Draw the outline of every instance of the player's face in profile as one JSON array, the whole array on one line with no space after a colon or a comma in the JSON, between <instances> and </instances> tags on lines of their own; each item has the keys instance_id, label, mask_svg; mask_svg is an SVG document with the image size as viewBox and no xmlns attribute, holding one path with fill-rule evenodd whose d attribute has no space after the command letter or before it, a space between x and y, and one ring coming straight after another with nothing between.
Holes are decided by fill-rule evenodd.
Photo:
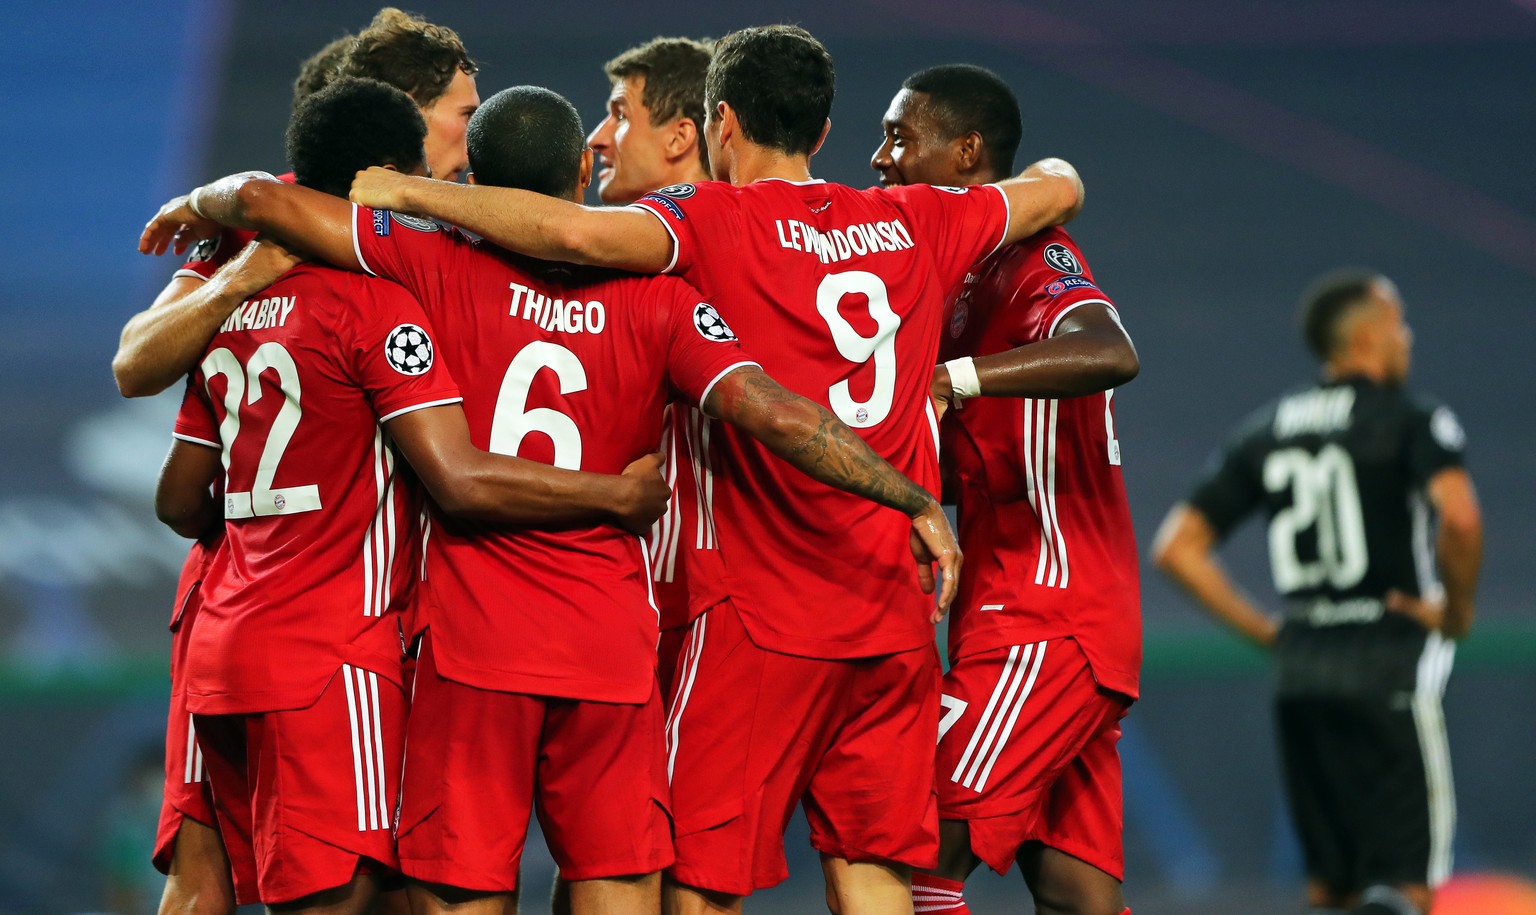
<instances>
[{"instance_id":1,"label":"player's face in profile","mask_svg":"<svg viewBox=\"0 0 1536 915\"><path fill-rule=\"evenodd\" d=\"M931 111L925 94L903 89L893 99L882 121L883 141L869 163L880 175L881 185L888 186L924 183L928 184L955 185L965 183L955 170L950 140L945 137L938 120Z\"/></svg>"},{"instance_id":2,"label":"player's face in profile","mask_svg":"<svg viewBox=\"0 0 1536 915\"><path fill-rule=\"evenodd\" d=\"M588 137L588 143L597 157L600 200L609 204L627 204L658 188L673 183L669 174L665 146L669 134L664 125L654 125L649 111L643 102L645 78L637 75L623 78L615 84L608 100L607 115Z\"/></svg>"},{"instance_id":3,"label":"player's face in profile","mask_svg":"<svg viewBox=\"0 0 1536 915\"><path fill-rule=\"evenodd\" d=\"M466 134L469 120L479 106L480 102L473 77L461 71L456 71L453 80L443 95L421 111L427 126L426 150L427 162L433 176L442 180L457 181L468 166Z\"/></svg>"},{"instance_id":4,"label":"player's face in profile","mask_svg":"<svg viewBox=\"0 0 1536 915\"><path fill-rule=\"evenodd\" d=\"M1383 359L1387 367L1387 375L1390 380L1399 383L1406 381L1411 366L1412 332L1404 317L1404 307L1395 286L1382 280L1373 285L1371 296L1377 307L1377 314L1373 319L1378 325L1377 331L1383 351Z\"/></svg>"}]
</instances>

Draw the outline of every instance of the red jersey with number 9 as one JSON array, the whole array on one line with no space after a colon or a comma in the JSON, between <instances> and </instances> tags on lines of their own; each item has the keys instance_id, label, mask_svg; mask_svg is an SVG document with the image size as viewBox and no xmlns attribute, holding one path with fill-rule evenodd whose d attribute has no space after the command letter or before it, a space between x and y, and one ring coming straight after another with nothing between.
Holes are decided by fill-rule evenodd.
<instances>
[{"instance_id":1,"label":"red jersey with number 9","mask_svg":"<svg viewBox=\"0 0 1536 915\"><path fill-rule=\"evenodd\" d=\"M919 186L858 190L830 183L766 180L739 187L720 182L668 187L635 203L661 220L675 240L672 271L707 293L771 374L788 388L831 409L895 467L932 492L939 491L937 429L928 396L943 320L946 292L1003 240L1007 222L1007 198L994 186L954 189ZM910 521L897 512L810 480L747 437L723 428L711 440L720 453L714 476L712 513L723 567L717 574L690 573L695 613L726 596L732 597L753 640L762 648L810 657L857 658L913 649L932 643L931 599L919 590L909 545ZM708 554L690 553L687 558L707 562Z\"/></svg>"},{"instance_id":2,"label":"red jersey with number 9","mask_svg":"<svg viewBox=\"0 0 1536 915\"><path fill-rule=\"evenodd\" d=\"M399 680L401 675L400 604L415 574L419 499L399 477L396 458L380 424L408 411L459 401L457 386L433 353L433 333L418 303L394 284L306 263L236 309L211 342L190 386L176 425L176 437L222 449L225 474L223 501L228 546L217 553L204 579L186 667L188 708L199 714L249 713L309 706L344 662Z\"/></svg>"},{"instance_id":3,"label":"red jersey with number 9","mask_svg":"<svg viewBox=\"0 0 1536 915\"><path fill-rule=\"evenodd\" d=\"M667 403L698 404L731 369L752 364L723 320L696 290L680 280L556 265L511 255L426 219L355 207L353 234L358 259L371 273L399 282L415 294L444 335L442 345L465 389L465 413L475 446L572 470L614 473L660 446ZM483 524L435 518L426 540L425 611L438 670L449 679L486 689L607 702L643 703L654 690L658 621L642 539L610 525L564 531L506 530Z\"/></svg>"}]
</instances>

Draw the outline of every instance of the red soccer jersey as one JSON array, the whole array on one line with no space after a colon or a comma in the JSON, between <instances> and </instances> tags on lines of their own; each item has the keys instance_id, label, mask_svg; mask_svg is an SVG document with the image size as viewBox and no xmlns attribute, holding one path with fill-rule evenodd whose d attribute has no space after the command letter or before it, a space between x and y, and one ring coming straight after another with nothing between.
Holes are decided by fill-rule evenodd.
<instances>
[{"instance_id":1,"label":"red soccer jersey","mask_svg":"<svg viewBox=\"0 0 1536 915\"><path fill-rule=\"evenodd\" d=\"M415 294L444 334L442 343L465 386L465 412L476 447L576 470L613 473L659 446L667 402L699 403L718 379L737 366L752 364L712 307L692 288L678 279L569 268L510 255L426 220L358 207L352 228L358 256L368 271L401 283ZM480 688L599 701L637 703L648 700L653 686L658 622L642 540L613 526L560 531L511 530L438 518L426 538L426 589L436 662L445 677Z\"/></svg>"},{"instance_id":2,"label":"red soccer jersey","mask_svg":"<svg viewBox=\"0 0 1536 915\"><path fill-rule=\"evenodd\" d=\"M446 369L433 358L430 328L418 304L396 285L306 263L237 309L211 341L176 424L177 437L221 448L226 471L224 489L227 547L217 553L205 577L187 665L189 709L200 714L246 713L304 707L314 701L343 661L398 679L401 653L398 606L416 571L418 499L397 474L396 459L380 424L410 410L459 401L458 392Z\"/></svg>"},{"instance_id":3,"label":"red soccer jersey","mask_svg":"<svg viewBox=\"0 0 1536 915\"><path fill-rule=\"evenodd\" d=\"M654 600L658 610L661 629L673 629L687 625L706 606L693 607L689 597L700 588L689 584L695 580L708 580L721 574L712 511L716 454L708 446L716 433L715 421L696 408L678 403L670 407L660 448L666 459L666 476L673 493L666 512L654 525L648 542Z\"/></svg>"},{"instance_id":4,"label":"red soccer jersey","mask_svg":"<svg viewBox=\"0 0 1536 915\"><path fill-rule=\"evenodd\" d=\"M1001 242L1007 222L1006 199L998 188L948 189L920 186L862 191L818 181L800 184L770 179L739 188L720 182L673 186L636 202L659 218L675 238L673 272L700 288L722 311L768 372L787 387L830 408L898 469L931 491L938 491L937 433L927 394L942 327L945 293ZM691 574L694 610L732 596L755 643L771 650L812 657L857 658L913 649L932 642L931 599L919 590L908 545L910 523L901 514L813 481L733 429L715 429L709 446L720 453L713 479L713 521L725 574Z\"/></svg>"},{"instance_id":5,"label":"red soccer jersey","mask_svg":"<svg viewBox=\"0 0 1536 915\"><path fill-rule=\"evenodd\" d=\"M1112 392L1060 399L980 397L966 401L944 419L945 452L959 479L960 540L966 559L950 622L949 650L952 659L1002 647L1064 637L1078 639L1101 686L1136 697L1141 656L1141 629L1137 553L1114 430ZM985 356L1049 338L1064 315L1087 302L1114 306L1096 285L1077 247L1065 231L1054 227L999 252L965 283L953 302L943 357Z\"/></svg>"}]
</instances>

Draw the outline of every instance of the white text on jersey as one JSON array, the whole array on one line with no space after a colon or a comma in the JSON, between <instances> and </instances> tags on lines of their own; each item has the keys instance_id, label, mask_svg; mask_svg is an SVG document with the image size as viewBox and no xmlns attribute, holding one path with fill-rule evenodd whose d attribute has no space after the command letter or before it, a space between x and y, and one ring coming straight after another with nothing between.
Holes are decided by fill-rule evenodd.
<instances>
[{"instance_id":1,"label":"white text on jersey","mask_svg":"<svg viewBox=\"0 0 1536 915\"><path fill-rule=\"evenodd\" d=\"M900 251L914 247L910 233L899 220L871 222L823 232L812 226L795 220L774 220L781 247L815 254L822 263L831 263L879 251Z\"/></svg>"},{"instance_id":2,"label":"white text on jersey","mask_svg":"<svg viewBox=\"0 0 1536 915\"><path fill-rule=\"evenodd\" d=\"M509 284L512 294L508 315L533 322L545 330L566 333L601 333L606 325L606 313L603 304L597 300L586 302L553 298L529 287L514 282Z\"/></svg>"},{"instance_id":3,"label":"white text on jersey","mask_svg":"<svg viewBox=\"0 0 1536 915\"><path fill-rule=\"evenodd\" d=\"M296 305L296 296L279 296L256 300L248 300L233 312L220 327L220 332L264 329L275 326L280 327L285 325L286 319Z\"/></svg>"},{"instance_id":4,"label":"white text on jersey","mask_svg":"<svg viewBox=\"0 0 1536 915\"><path fill-rule=\"evenodd\" d=\"M1350 424L1356 392L1350 386L1312 390L1288 397L1281 401L1275 417L1273 432L1277 439L1284 439L1304 434L1325 434L1347 428Z\"/></svg>"}]
</instances>

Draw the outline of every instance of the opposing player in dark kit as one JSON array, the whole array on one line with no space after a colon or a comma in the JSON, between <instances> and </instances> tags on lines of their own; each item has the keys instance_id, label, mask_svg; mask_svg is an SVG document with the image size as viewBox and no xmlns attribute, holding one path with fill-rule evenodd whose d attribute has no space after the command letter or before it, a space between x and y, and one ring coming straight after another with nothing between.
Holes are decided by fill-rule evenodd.
<instances>
[{"instance_id":1,"label":"opposing player in dark kit","mask_svg":"<svg viewBox=\"0 0 1536 915\"><path fill-rule=\"evenodd\" d=\"M1221 621L1277 655L1279 675L1276 715L1289 800L1306 859L1308 903L1319 913L1349 911L1368 915L1421 915L1430 911L1434 888L1449 875L1455 808L1441 700L1456 643L1471 628L1481 549L1481 520L1473 484L1463 462L1464 433L1450 407L1407 391L1412 339L1397 289L1386 277L1348 270L1319 279L1302 304L1301 321L1305 342L1322 365L1319 380L1283 395L1250 416L1223 446L1188 500L1174 507L1156 537L1156 563ZM1239 590L1214 557L1214 550L1247 516L1261 509L1268 518L1269 555L1275 589L1287 603L1283 618L1270 617Z\"/></svg>"},{"instance_id":2,"label":"opposing player in dark kit","mask_svg":"<svg viewBox=\"0 0 1536 915\"><path fill-rule=\"evenodd\" d=\"M938 728L939 671L931 625L939 615L898 554L910 526L901 518L786 471L760 445L723 429L708 518L720 546L691 570L693 628L679 664L668 732L678 858L667 905L677 911L737 910L745 895L786 877L782 835L795 804L804 801L832 899L843 913L911 911L908 868L933 866L938 851L931 746L913 737ZM1017 179L970 191L921 187L860 191L811 179L808 161L826 133L834 83L831 58L821 44L799 27L772 26L736 32L718 41L706 82L706 134L716 181L664 189L625 209L594 209L512 190L403 180L373 169L354 183L353 201L435 216L528 255L683 276L707 295L767 370L790 388L827 406L891 462L930 491L938 490L936 423L927 398L948 289L992 250L1073 215L1081 186L1066 163L1045 161Z\"/></svg>"},{"instance_id":3,"label":"opposing player in dark kit","mask_svg":"<svg viewBox=\"0 0 1536 915\"><path fill-rule=\"evenodd\" d=\"M954 475L962 544L969 558L950 623L938 757L941 851L937 870L914 875L914 902L924 912L964 913L963 881L982 862L1002 874L1017 860L1039 912L1114 915L1125 912L1120 886L1123 874L1119 721L1137 694L1141 626L1136 551L1114 430L1113 391L1140 370L1136 351L1073 239L1058 226L999 250L952 292L933 396L950 407L943 419L944 456ZM962 186L994 181L1010 173L1021 130L1018 102L1002 79L979 67L951 64L909 76L883 119L885 138L870 163L886 186L921 182Z\"/></svg>"}]
</instances>

